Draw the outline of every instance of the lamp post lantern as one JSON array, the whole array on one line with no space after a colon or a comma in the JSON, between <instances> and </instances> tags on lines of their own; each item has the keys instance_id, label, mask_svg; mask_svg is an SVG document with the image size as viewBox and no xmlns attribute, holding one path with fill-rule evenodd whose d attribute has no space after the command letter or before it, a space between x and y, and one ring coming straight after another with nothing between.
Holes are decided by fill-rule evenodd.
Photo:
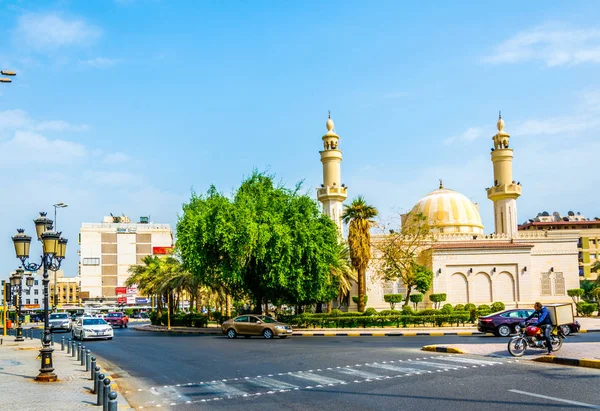
<instances>
[{"instance_id":1,"label":"lamp post lantern","mask_svg":"<svg viewBox=\"0 0 600 411\"><path fill-rule=\"evenodd\" d=\"M57 376L54 372L52 357L53 350L51 346L51 335L48 324L49 304L48 293L49 295L49 279L48 270L55 271L59 269L66 253L67 240L61 237L61 233L54 231L52 226L53 221L46 217L46 213L41 212L40 217L34 220L38 240L42 242L42 253L41 260L39 264L27 262L29 255L31 237L25 234L23 229L17 229L18 233L12 238L14 245L17 258L21 261L24 269L28 271L36 271L43 268L44 328L42 342L42 347L40 351L41 359L41 364L40 373L35 379L42 382L52 382L57 381Z\"/></svg>"},{"instance_id":2,"label":"lamp post lantern","mask_svg":"<svg viewBox=\"0 0 600 411\"><path fill-rule=\"evenodd\" d=\"M23 269L19 268L10 277L11 293L14 297L13 301L16 311L16 321L17 325L15 342L20 342L24 341L23 334L21 319L22 285L23 273L24 273Z\"/></svg>"}]
</instances>

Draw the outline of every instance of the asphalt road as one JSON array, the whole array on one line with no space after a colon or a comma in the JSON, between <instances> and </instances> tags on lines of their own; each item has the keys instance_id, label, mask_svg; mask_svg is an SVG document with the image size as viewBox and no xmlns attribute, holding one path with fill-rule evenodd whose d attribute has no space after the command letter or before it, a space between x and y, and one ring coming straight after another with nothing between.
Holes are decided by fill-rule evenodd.
<instances>
[{"instance_id":1,"label":"asphalt road","mask_svg":"<svg viewBox=\"0 0 600 411\"><path fill-rule=\"evenodd\" d=\"M98 355L118 366L119 384L130 402L136 407L181 410L342 410L425 410L488 410L537 409L542 405L547 410L600 409L600 397L597 391L600 381L600 370L535 363L507 358L460 356L419 351L422 345L448 343L497 344L498 338L477 336L469 337L294 337L283 340L266 340L259 338L229 340L225 337L172 335L116 329L113 341L86 341L85 345ZM600 333L574 335L567 342L600 342Z\"/></svg>"}]
</instances>

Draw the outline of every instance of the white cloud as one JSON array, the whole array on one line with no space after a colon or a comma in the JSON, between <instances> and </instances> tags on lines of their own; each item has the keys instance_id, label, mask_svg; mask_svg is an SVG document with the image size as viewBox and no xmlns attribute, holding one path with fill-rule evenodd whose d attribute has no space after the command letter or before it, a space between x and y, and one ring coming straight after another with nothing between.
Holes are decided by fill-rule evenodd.
<instances>
[{"instance_id":1,"label":"white cloud","mask_svg":"<svg viewBox=\"0 0 600 411\"><path fill-rule=\"evenodd\" d=\"M444 142L446 144L450 144L456 141L465 141L467 142L475 140L481 137L484 133L483 128L479 127L469 127L465 132L460 135L455 136L447 138Z\"/></svg>"},{"instance_id":2,"label":"white cloud","mask_svg":"<svg viewBox=\"0 0 600 411\"><path fill-rule=\"evenodd\" d=\"M54 13L42 14L29 13L21 16L18 20L17 25L14 31L14 37L17 42L21 41L33 48L37 50L47 50L67 46L88 44L93 42L101 36L101 30L82 19L74 18L66 18Z\"/></svg>"},{"instance_id":3,"label":"white cloud","mask_svg":"<svg viewBox=\"0 0 600 411\"><path fill-rule=\"evenodd\" d=\"M74 131L76 132L87 131L90 129L89 125L83 124L75 125L77 124L71 124L65 121L61 120L53 120L51 121L46 121L38 123L35 127L35 130L40 131Z\"/></svg>"},{"instance_id":4,"label":"white cloud","mask_svg":"<svg viewBox=\"0 0 600 411\"><path fill-rule=\"evenodd\" d=\"M99 68L99 69L112 67L112 66L116 65L119 61L115 59L106 58L100 57L84 60L79 60L79 65L84 67Z\"/></svg>"},{"instance_id":5,"label":"white cloud","mask_svg":"<svg viewBox=\"0 0 600 411\"><path fill-rule=\"evenodd\" d=\"M484 58L485 63L515 63L527 61L543 61L548 67L571 64L572 65L586 63L600 63L600 29L573 29L547 26L543 26L516 34L496 47L494 53Z\"/></svg>"},{"instance_id":6,"label":"white cloud","mask_svg":"<svg viewBox=\"0 0 600 411\"><path fill-rule=\"evenodd\" d=\"M131 159L131 157L121 152L115 152L117 153L112 153L108 154L104 157L103 162L107 164L117 164L129 162Z\"/></svg>"},{"instance_id":7,"label":"white cloud","mask_svg":"<svg viewBox=\"0 0 600 411\"><path fill-rule=\"evenodd\" d=\"M44 131L51 131L64 132L69 131L78 132L87 131L91 128L85 124L74 124L61 120L55 120L35 122L25 111L18 109L1 111L0 112L0 132L4 131L27 130L43 132Z\"/></svg>"},{"instance_id":8,"label":"white cloud","mask_svg":"<svg viewBox=\"0 0 600 411\"><path fill-rule=\"evenodd\" d=\"M51 167L55 165L70 165L86 157L87 153L85 147L81 144L59 139L51 140L42 135L29 131L17 131L12 139L4 142L0 143L0 167L6 168L18 165L29 167Z\"/></svg>"},{"instance_id":9,"label":"white cloud","mask_svg":"<svg viewBox=\"0 0 600 411\"><path fill-rule=\"evenodd\" d=\"M0 131L13 130L18 128L25 127L29 126L32 122L31 120L25 111L17 109L12 110L0 111Z\"/></svg>"}]
</instances>

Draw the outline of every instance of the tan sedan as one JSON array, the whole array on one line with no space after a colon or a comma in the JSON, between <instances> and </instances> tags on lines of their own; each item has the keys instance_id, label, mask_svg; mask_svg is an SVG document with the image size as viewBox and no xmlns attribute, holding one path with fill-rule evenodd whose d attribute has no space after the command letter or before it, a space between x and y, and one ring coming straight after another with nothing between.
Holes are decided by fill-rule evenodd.
<instances>
[{"instance_id":1,"label":"tan sedan","mask_svg":"<svg viewBox=\"0 0 600 411\"><path fill-rule=\"evenodd\" d=\"M290 325L279 322L270 317L261 315L242 315L226 321L222 323L222 332L228 336L228 338L235 338L239 335L248 338L254 335L258 336L261 335L266 339L270 339L277 335L280 338L285 338L290 335L292 335L292 328Z\"/></svg>"}]
</instances>

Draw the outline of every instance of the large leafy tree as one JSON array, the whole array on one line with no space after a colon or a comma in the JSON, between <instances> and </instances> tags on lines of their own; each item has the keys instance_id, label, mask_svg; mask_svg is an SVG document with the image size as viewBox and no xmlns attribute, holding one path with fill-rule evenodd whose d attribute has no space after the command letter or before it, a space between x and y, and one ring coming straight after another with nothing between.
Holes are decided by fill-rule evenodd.
<instances>
[{"instance_id":1,"label":"large leafy tree","mask_svg":"<svg viewBox=\"0 0 600 411\"><path fill-rule=\"evenodd\" d=\"M350 205L346 205L343 212L342 219L344 223L349 224L348 241L351 263L357 273L358 281L358 311L364 311L365 305L364 298L366 290L366 272L371 256L371 236L370 232L371 228L374 224L374 218L379 214L376 208L366 203L364 197L359 196L354 199Z\"/></svg>"},{"instance_id":2,"label":"large leafy tree","mask_svg":"<svg viewBox=\"0 0 600 411\"><path fill-rule=\"evenodd\" d=\"M406 216L401 231L392 230L379 236L374 242L377 253L377 258L379 265L379 274L382 279L389 281L401 280L406 287L405 306L409 303L412 290L415 289L423 294L430 290L433 280L433 273L428 267L431 256L431 246L434 238L427 220L423 214L410 212Z\"/></svg>"}]
</instances>

